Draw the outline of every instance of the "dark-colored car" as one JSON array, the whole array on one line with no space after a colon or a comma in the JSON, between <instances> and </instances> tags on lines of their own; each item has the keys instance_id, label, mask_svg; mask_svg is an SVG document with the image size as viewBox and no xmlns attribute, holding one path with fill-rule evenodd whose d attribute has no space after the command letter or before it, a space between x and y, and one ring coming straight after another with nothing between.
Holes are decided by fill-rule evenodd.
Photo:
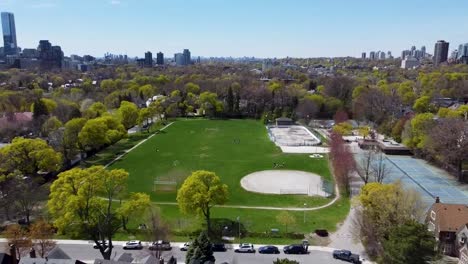
<instances>
[{"instance_id":1,"label":"dark-colored car","mask_svg":"<svg viewBox=\"0 0 468 264\"><path fill-rule=\"evenodd\" d=\"M333 253L333 258L342 260L350 262L356 264L360 264L361 262L359 255L355 254L348 250L334 250Z\"/></svg>"},{"instance_id":2,"label":"dark-colored car","mask_svg":"<svg viewBox=\"0 0 468 264\"><path fill-rule=\"evenodd\" d=\"M294 245L285 246L283 249L284 253L287 254L306 254L308 253L307 248L300 244L292 244Z\"/></svg>"},{"instance_id":3,"label":"dark-colored car","mask_svg":"<svg viewBox=\"0 0 468 264\"><path fill-rule=\"evenodd\" d=\"M269 245L265 246L263 246L258 249L258 252L261 254L278 254L280 253L279 249L275 246Z\"/></svg>"},{"instance_id":4,"label":"dark-colored car","mask_svg":"<svg viewBox=\"0 0 468 264\"><path fill-rule=\"evenodd\" d=\"M227 250L227 249L224 243L216 243L212 244L212 251L215 252L226 252Z\"/></svg>"},{"instance_id":5,"label":"dark-colored car","mask_svg":"<svg viewBox=\"0 0 468 264\"><path fill-rule=\"evenodd\" d=\"M149 250L156 250L167 251L172 250L172 247L169 241L160 240L155 242L154 242L149 246Z\"/></svg>"}]
</instances>

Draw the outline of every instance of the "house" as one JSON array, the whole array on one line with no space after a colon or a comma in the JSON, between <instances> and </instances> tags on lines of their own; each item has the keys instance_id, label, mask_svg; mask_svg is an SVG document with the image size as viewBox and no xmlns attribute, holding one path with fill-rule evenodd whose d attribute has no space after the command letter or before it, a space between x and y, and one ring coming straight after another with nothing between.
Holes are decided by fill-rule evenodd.
<instances>
[{"instance_id":1,"label":"house","mask_svg":"<svg viewBox=\"0 0 468 264\"><path fill-rule=\"evenodd\" d=\"M30 256L28 257L22 257L19 262L18 264L87 264L79 260L73 259L72 259L61 249L57 246L49 252L45 258L37 258L34 249L30 252Z\"/></svg>"},{"instance_id":2,"label":"house","mask_svg":"<svg viewBox=\"0 0 468 264\"><path fill-rule=\"evenodd\" d=\"M458 264L468 264L468 246L465 245L460 251L459 261Z\"/></svg>"},{"instance_id":3,"label":"house","mask_svg":"<svg viewBox=\"0 0 468 264\"><path fill-rule=\"evenodd\" d=\"M441 203L439 197L437 197L435 202L428 211L426 217L426 222L430 231L434 232L434 235L441 253L452 256L456 256L459 255L459 251L457 243L457 233L461 232L460 227L468 225L468 205L458 204L451 204Z\"/></svg>"}]
</instances>

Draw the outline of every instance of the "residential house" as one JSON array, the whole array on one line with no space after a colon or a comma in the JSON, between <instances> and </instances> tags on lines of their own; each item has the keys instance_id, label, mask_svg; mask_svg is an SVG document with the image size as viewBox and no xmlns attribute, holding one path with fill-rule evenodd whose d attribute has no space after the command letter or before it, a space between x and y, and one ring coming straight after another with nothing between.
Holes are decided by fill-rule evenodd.
<instances>
[{"instance_id":1,"label":"residential house","mask_svg":"<svg viewBox=\"0 0 468 264\"><path fill-rule=\"evenodd\" d=\"M18 264L87 264L84 262L76 259L72 259L62 250L57 246L49 252L45 258L37 258L34 250L31 251L29 257L23 257L20 259Z\"/></svg>"},{"instance_id":2,"label":"residential house","mask_svg":"<svg viewBox=\"0 0 468 264\"><path fill-rule=\"evenodd\" d=\"M459 260L458 264L468 264L468 224L465 224L461 227L460 227L457 233L456 244L457 247L459 252L458 254Z\"/></svg>"},{"instance_id":3,"label":"residential house","mask_svg":"<svg viewBox=\"0 0 468 264\"><path fill-rule=\"evenodd\" d=\"M434 235L437 242L440 252L446 255L455 256L459 256L459 249L457 243L457 234L460 228L467 224L468 224L468 205L458 204L451 204L441 203L439 197L437 197L435 202L428 211L426 217L426 222L430 231L434 232Z\"/></svg>"}]
</instances>

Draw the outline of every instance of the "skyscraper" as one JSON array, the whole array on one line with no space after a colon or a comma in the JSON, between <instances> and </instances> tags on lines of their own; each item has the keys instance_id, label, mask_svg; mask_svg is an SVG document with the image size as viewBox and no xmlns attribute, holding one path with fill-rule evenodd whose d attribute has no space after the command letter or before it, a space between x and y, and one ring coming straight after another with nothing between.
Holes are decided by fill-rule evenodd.
<instances>
[{"instance_id":1,"label":"skyscraper","mask_svg":"<svg viewBox=\"0 0 468 264\"><path fill-rule=\"evenodd\" d=\"M147 67L151 67L153 66L153 62L152 53L149 51L145 53L144 66Z\"/></svg>"},{"instance_id":2,"label":"skyscraper","mask_svg":"<svg viewBox=\"0 0 468 264\"><path fill-rule=\"evenodd\" d=\"M164 65L164 54L162 52L158 52L157 55L156 64L159 65Z\"/></svg>"},{"instance_id":3,"label":"skyscraper","mask_svg":"<svg viewBox=\"0 0 468 264\"><path fill-rule=\"evenodd\" d=\"M17 54L18 49L17 48L16 29L15 27L14 14L12 13L6 12L2 12L1 15L1 19L3 35L4 47L4 54L7 55L13 55Z\"/></svg>"},{"instance_id":4,"label":"skyscraper","mask_svg":"<svg viewBox=\"0 0 468 264\"><path fill-rule=\"evenodd\" d=\"M178 53L174 54L174 59L175 63L177 66L181 66L186 65L185 62L185 58L183 53Z\"/></svg>"},{"instance_id":5,"label":"skyscraper","mask_svg":"<svg viewBox=\"0 0 468 264\"><path fill-rule=\"evenodd\" d=\"M440 40L435 44L434 53L434 63L436 66L444 62L446 62L448 57L449 43L444 41L445 40Z\"/></svg>"},{"instance_id":6,"label":"skyscraper","mask_svg":"<svg viewBox=\"0 0 468 264\"><path fill-rule=\"evenodd\" d=\"M361 56L361 59L366 59L366 52L363 52Z\"/></svg>"},{"instance_id":7,"label":"skyscraper","mask_svg":"<svg viewBox=\"0 0 468 264\"><path fill-rule=\"evenodd\" d=\"M191 54L189 50L190 49L184 49L183 54L184 59L185 63L184 65L190 65L191 63Z\"/></svg>"}]
</instances>

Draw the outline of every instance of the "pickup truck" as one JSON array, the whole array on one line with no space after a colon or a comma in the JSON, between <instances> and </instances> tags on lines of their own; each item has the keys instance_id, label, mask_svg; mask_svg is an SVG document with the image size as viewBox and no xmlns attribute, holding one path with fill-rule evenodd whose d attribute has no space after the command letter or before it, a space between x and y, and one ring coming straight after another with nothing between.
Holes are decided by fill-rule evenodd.
<instances>
[{"instance_id":1,"label":"pickup truck","mask_svg":"<svg viewBox=\"0 0 468 264\"><path fill-rule=\"evenodd\" d=\"M342 260L350 262L356 264L361 264L361 261L359 255L355 254L348 250L334 250L333 253L333 258Z\"/></svg>"}]
</instances>

